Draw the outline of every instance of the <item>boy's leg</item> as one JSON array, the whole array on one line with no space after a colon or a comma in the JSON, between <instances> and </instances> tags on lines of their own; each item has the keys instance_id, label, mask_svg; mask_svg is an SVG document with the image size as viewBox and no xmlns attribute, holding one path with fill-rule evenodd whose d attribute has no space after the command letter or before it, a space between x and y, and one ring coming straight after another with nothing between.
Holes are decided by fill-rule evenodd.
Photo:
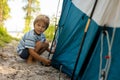
<instances>
[{"instance_id":1,"label":"boy's leg","mask_svg":"<svg viewBox=\"0 0 120 80\"><path fill-rule=\"evenodd\" d=\"M29 64L33 63L33 58L30 54L27 60L28 65Z\"/></svg>"},{"instance_id":2,"label":"boy's leg","mask_svg":"<svg viewBox=\"0 0 120 80\"><path fill-rule=\"evenodd\" d=\"M25 49L24 49L22 53L20 55L21 58L27 60L25 61L29 64L33 62L32 61L33 57L29 54L29 52L27 48Z\"/></svg>"},{"instance_id":3,"label":"boy's leg","mask_svg":"<svg viewBox=\"0 0 120 80\"><path fill-rule=\"evenodd\" d=\"M45 42L43 42L37 41L35 47L35 51L36 53L41 54L49 47L49 43ZM28 65L29 64L33 63L33 61L36 62L36 58L35 60L30 54L27 60Z\"/></svg>"},{"instance_id":4,"label":"boy's leg","mask_svg":"<svg viewBox=\"0 0 120 80\"><path fill-rule=\"evenodd\" d=\"M38 54L42 54L44 51L48 49L49 45L50 44L46 42L42 42L38 41L39 42L36 42L35 50Z\"/></svg>"}]
</instances>

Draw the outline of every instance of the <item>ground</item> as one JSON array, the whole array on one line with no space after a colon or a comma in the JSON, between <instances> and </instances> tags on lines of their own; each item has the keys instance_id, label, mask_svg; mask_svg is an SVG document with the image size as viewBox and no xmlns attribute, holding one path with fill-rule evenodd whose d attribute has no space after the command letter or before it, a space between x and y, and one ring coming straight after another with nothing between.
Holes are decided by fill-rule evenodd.
<instances>
[{"instance_id":1,"label":"ground","mask_svg":"<svg viewBox=\"0 0 120 80\"><path fill-rule=\"evenodd\" d=\"M1 46L0 49L0 80L70 80L70 79L66 74L62 73L58 70L52 67L53 66L46 67L40 64L39 62L35 64L26 64L26 62L19 57L16 52L16 47L18 43L17 41L12 41L11 43L7 44L6 45L6 46L2 48ZM45 57L47 56L42 55Z\"/></svg>"}]
</instances>

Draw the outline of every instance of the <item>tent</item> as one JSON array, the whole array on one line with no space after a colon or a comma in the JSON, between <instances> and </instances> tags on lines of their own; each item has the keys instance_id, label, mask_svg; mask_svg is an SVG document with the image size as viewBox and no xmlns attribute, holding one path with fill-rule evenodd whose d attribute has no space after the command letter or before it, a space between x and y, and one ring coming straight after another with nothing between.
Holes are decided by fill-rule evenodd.
<instances>
[{"instance_id":1,"label":"tent","mask_svg":"<svg viewBox=\"0 0 120 80\"><path fill-rule=\"evenodd\" d=\"M55 52L52 58L52 66L60 70L65 73L72 78L70 79L72 80L120 80L119 73L120 75L120 65L119 61L120 55L120 8L119 10L120 4L120 0L71 0L63 0L62 11L59 22L58 26L57 35L57 44ZM86 31L86 27L88 27L87 29Z\"/></svg>"}]
</instances>

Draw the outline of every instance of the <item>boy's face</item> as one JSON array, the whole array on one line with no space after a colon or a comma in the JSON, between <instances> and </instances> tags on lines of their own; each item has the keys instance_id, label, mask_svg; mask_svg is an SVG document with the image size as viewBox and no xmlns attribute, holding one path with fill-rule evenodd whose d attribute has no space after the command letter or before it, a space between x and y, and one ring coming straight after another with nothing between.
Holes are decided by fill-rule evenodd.
<instances>
[{"instance_id":1,"label":"boy's face","mask_svg":"<svg viewBox=\"0 0 120 80\"><path fill-rule=\"evenodd\" d=\"M46 30L46 26L43 21L39 21L35 23L34 28L34 29L37 34L41 34L42 33Z\"/></svg>"}]
</instances>

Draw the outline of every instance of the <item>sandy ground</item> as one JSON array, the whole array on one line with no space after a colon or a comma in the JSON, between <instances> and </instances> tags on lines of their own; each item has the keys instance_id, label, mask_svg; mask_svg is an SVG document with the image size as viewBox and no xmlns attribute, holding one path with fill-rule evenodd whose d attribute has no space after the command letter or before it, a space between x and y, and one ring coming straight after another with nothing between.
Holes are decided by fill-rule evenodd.
<instances>
[{"instance_id":1,"label":"sandy ground","mask_svg":"<svg viewBox=\"0 0 120 80\"><path fill-rule=\"evenodd\" d=\"M38 62L37 64L26 64L26 62L19 57L16 52L16 47L18 43L19 42L13 41L12 42L8 44L7 43L5 47L1 48L0 49L0 80L70 80L70 79L66 74L62 73L58 70L50 66L48 67L46 67L42 65ZM45 58L46 56L45 54L45 56L43 55Z\"/></svg>"}]
</instances>

